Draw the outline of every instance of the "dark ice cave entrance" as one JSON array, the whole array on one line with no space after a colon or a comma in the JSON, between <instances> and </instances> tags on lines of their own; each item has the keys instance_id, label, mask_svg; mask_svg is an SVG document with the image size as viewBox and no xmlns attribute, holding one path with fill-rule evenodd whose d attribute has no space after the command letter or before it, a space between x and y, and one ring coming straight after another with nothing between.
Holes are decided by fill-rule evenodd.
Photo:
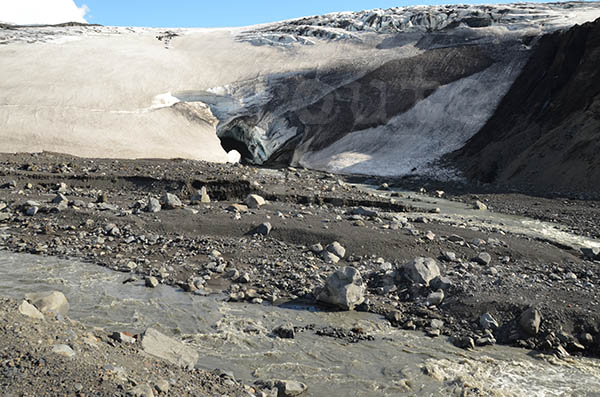
<instances>
[{"instance_id":1,"label":"dark ice cave entrance","mask_svg":"<svg viewBox=\"0 0 600 397\"><path fill-rule=\"evenodd\" d=\"M253 158L252 154L244 143L234 138L228 137L220 137L221 145L226 152L233 150L237 150L241 155L241 163L248 164Z\"/></svg>"}]
</instances>

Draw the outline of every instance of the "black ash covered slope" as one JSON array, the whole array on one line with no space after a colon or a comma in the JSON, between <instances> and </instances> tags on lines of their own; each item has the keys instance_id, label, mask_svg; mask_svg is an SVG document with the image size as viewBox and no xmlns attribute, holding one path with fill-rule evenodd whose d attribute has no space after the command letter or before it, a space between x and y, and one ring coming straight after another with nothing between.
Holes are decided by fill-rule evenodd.
<instances>
[{"instance_id":1,"label":"black ash covered slope","mask_svg":"<svg viewBox=\"0 0 600 397\"><path fill-rule=\"evenodd\" d=\"M469 179L488 183L507 184L543 191L566 191L595 192L600 191L600 19L593 22L544 36L538 42L530 59L520 75L485 126L461 149L448 156Z\"/></svg>"}]
</instances>

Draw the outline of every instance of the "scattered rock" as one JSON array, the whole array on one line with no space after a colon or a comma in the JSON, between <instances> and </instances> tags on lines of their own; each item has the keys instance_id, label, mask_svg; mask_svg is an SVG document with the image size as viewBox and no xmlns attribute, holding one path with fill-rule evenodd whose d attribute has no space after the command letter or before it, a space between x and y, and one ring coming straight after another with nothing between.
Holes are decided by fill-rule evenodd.
<instances>
[{"instance_id":1,"label":"scattered rock","mask_svg":"<svg viewBox=\"0 0 600 397\"><path fill-rule=\"evenodd\" d=\"M233 204L226 208L227 211L239 213L243 213L248 212L248 208L246 205L240 204Z\"/></svg>"},{"instance_id":2,"label":"scattered rock","mask_svg":"<svg viewBox=\"0 0 600 397\"><path fill-rule=\"evenodd\" d=\"M494 330L498 328L499 328L499 324L495 318L489 313L485 312L487 313L482 314L479 319L480 326L484 329L489 329Z\"/></svg>"},{"instance_id":3,"label":"scattered rock","mask_svg":"<svg viewBox=\"0 0 600 397\"><path fill-rule=\"evenodd\" d=\"M74 357L76 354L70 346L63 344L59 344L61 345L57 345L53 346L52 351L53 353L61 355L70 358Z\"/></svg>"},{"instance_id":4,"label":"scattered rock","mask_svg":"<svg viewBox=\"0 0 600 397\"><path fill-rule=\"evenodd\" d=\"M339 242L335 241L326 247L326 251L327 251L335 255L340 258L344 258L346 251L345 249Z\"/></svg>"},{"instance_id":5,"label":"scattered rock","mask_svg":"<svg viewBox=\"0 0 600 397\"><path fill-rule=\"evenodd\" d=\"M181 201L176 195L169 193L165 193L161 198L160 204L166 209L177 209L183 207L183 205Z\"/></svg>"},{"instance_id":6,"label":"scattered rock","mask_svg":"<svg viewBox=\"0 0 600 397\"><path fill-rule=\"evenodd\" d=\"M266 202L263 197L260 196L255 194L252 194L248 195L244 203L248 206L246 207L253 209L257 209L266 204Z\"/></svg>"},{"instance_id":7,"label":"scattered rock","mask_svg":"<svg viewBox=\"0 0 600 397\"><path fill-rule=\"evenodd\" d=\"M426 303L429 306L436 306L440 305L443 301L445 296L443 290L438 290L438 291L430 293L427 298Z\"/></svg>"},{"instance_id":8,"label":"scattered rock","mask_svg":"<svg viewBox=\"0 0 600 397\"><path fill-rule=\"evenodd\" d=\"M593 248L582 248L581 251L582 253L586 259L596 260L600 260L600 249L599 247L595 247Z\"/></svg>"},{"instance_id":9,"label":"scattered rock","mask_svg":"<svg viewBox=\"0 0 600 397\"><path fill-rule=\"evenodd\" d=\"M18 309L20 313L28 317L36 319L43 320L44 316L36 307L32 305L28 302L24 300L19 306Z\"/></svg>"},{"instance_id":10,"label":"scattered rock","mask_svg":"<svg viewBox=\"0 0 600 397\"><path fill-rule=\"evenodd\" d=\"M429 285L430 281L441 275L440 271L435 259L419 257L406 264L405 264L403 268L405 276L410 280L415 283L423 284L427 286Z\"/></svg>"},{"instance_id":11,"label":"scattered rock","mask_svg":"<svg viewBox=\"0 0 600 397\"><path fill-rule=\"evenodd\" d=\"M146 287L151 288L156 288L159 284L159 282L157 278L152 276L149 276L145 278L145 283Z\"/></svg>"},{"instance_id":12,"label":"scattered rock","mask_svg":"<svg viewBox=\"0 0 600 397\"><path fill-rule=\"evenodd\" d=\"M147 205L145 209L147 212L154 213L161 211L162 207L159 200L155 198L149 198L148 204Z\"/></svg>"},{"instance_id":13,"label":"scattered rock","mask_svg":"<svg viewBox=\"0 0 600 397\"><path fill-rule=\"evenodd\" d=\"M295 331L293 326L288 324L284 325L279 326L273 330L273 334L283 339L294 339L295 335Z\"/></svg>"},{"instance_id":14,"label":"scattered rock","mask_svg":"<svg viewBox=\"0 0 600 397\"><path fill-rule=\"evenodd\" d=\"M269 222L265 222L253 229L253 234L258 234L266 236L269 235L272 229L272 225Z\"/></svg>"},{"instance_id":15,"label":"scattered rock","mask_svg":"<svg viewBox=\"0 0 600 397\"><path fill-rule=\"evenodd\" d=\"M522 313L520 317L519 323L523 331L530 335L534 336L538 334L542 318L540 313L536 308L531 307Z\"/></svg>"},{"instance_id":16,"label":"scattered rock","mask_svg":"<svg viewBox=\"0 0 600 397\"><path fill-rule=\"evenodd\" d=\"M323 246L319 243L318 243L311 246L310 249L313 253L317 253L317 254L322 252L323 250Z\"/></svg>"},{"instance_id":17,"label":"scattered rock","mask_svg":"<svg viewBox=\"0 0 600 397\"><path fill-rule=\"evenodd\" d=\"M450 251L445 251L442 256L444 260L451 262L457 261L456 260L457 258L455 253Z\"/></svg>"},{"instance_id":18,"label":"scattered rock","mask_svg":"<svg viewBox=\"0 0 600 397\"><path fill-rule=\"evenodd\" d=\"M129 394L133 396L134 397L154 397L154 393L152 388L148 385L147 384L144 384L136 386L129 391Z\"/></svg>"},{"instance_id":19,"label":"scattered rock","mask_svg":"<svg viewBox=\"0 0 600 397\"><path fill-rule=\"evenodd\" d=\"M492 260L491 255L486 252L481 252L477 257L473 258L474 261L481 265L486 266L490 264L491 260Z\"/></svg>"},{"instance_id":20,"label":"scattered rock","mask_svg":"<svg viewBox=\"0 0 600 397\"><path fill-rule=\"evenodd\" d=\"M479 201L475 201L473 205L473 208L477 210L481 210L484 211L488 209L487 205L486 205L482 202L478 200Z\"/></svg>"},{"instance_id":21,"label":"scattered rock","mask_svg":"<svg viewBox=\"0 0 600 397\"><path fill-rule=\"evenodd\" d=\"M343 267L329 276L324 287L317 296L317 300L323 302L334 305L346 310L352 310L357 306L364 302L365 298L364 296L365 288L360 272L356 269L352 267Z\"/></svg>"},{"instance_id":22,"label":"scattered rock","mask_svg":"<svg viewBox=\"0 0 600 397\"><path fill-rule=\"evenodd\" d=\"M321 252L321 256L323 260L327 263L332 263L334 264L339 262L340 258L336 255L328 251L325 250Z\"/></svg>"},{"instance_id":23,"label":"scattered rock","mask_svg":"<svg viewBox=\"0 0 600 397\"><path fill-rule=\"evenodd\" d=\"M192 204L203 203L207 204L211 202L210 196L208 194L207 190L205 186L204 186L199 190L197 190L195 194L192 196L191 201Z\"/></svg>"},{"instance_id":24,"label":"scattered rock","mask_svg":"<svg viewBox=\"0 0 600 397\"><path fill-rule=\"evenodd\" d=\"M435 290L442 290L447 291L453 286L453 282L447 277L443 276L439 276L430 281L430 287Z\"/></svg>"},{"instance_id":25,"label":"scattered rock","mask_svg":"<svg viewBox=\"0 0 600 397\"><path fill-rule=\"evenodd\" d=\"M66 315L70 307L65 295L61 292L55 291L50 292L34 293L26 294L25 299L35 306L41 313L50 313Z\"/></svg>"},{"instance_id":26,"label":"scattered rock","mask_svg":"<svg viewBox=\"0 0 600 397\"><path fill-rule=\"evenodd\" d=\"M190 369L193 369L198 360L199 356L195 349L189 347L182 343L163 334L152 328L148 328L141 337L141 345L144 351L151 355L165 360L179 366Z\"/></svg>"},{"instance_id":27,"label":"scattered rock","mask_svg":"<svg viewBox=\"0 0 600 397\"><path fill-rule=\"evenodd\" d=\"M292 397L299 396L306 392L308 388L306 385L300 382L288 380L280 380L275 383L275 387L277 388L278 392L277 397Z\"/></svg>"}]
</instances>

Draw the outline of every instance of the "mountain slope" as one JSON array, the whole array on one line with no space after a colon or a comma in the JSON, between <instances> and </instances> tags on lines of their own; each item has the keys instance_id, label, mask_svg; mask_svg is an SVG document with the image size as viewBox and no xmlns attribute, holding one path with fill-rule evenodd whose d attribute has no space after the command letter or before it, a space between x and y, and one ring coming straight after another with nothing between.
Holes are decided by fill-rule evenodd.
<instances>
[{"instance_id":1,"label":"mountain slope","mask_svg":"<svg viewBox=\"0 0 600 397\"><path fill-rule=\"evenodd\" d=\"M600 60L600 20L575 27L567 31L552 33L541 38L524 69L487 123L466 145L451 156L467 177L485 182L500 183L527 186L540 190L559 190L598 191L600 182Z\"/></svg>"}]
</instances>

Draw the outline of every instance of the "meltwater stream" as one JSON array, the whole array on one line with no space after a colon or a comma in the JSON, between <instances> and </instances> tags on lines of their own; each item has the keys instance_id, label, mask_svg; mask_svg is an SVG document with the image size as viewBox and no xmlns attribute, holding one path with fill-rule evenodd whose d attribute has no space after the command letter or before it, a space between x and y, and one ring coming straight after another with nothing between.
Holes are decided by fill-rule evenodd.
<instances>
[{"instance_id":1,"label":"meltwater stream","mask_svg":"<svg viewBox=\"0 0 600 397\"><path fill-rule=\"evenodd\" d=\"M292 379L307 383L311 396L330 396L332 392L350 396L372 396L417 395L421 396L462 395L465 390L476 391L477 395L512 396L558 396L563 395L600 396L600 362L596 360L576 359L565 361L548 361L531 358L525 350L494 346L471 352L455 348L443 338L430 339L417 332L408 332L394 329L378 316L356 312L327 313L304 308L282 308L266 305L235 304L224 302L223 296L195 296L164 285L154 289L145 288L142 282L122 284L128 276L91 264L0 251L0 294L21 300L26 292L49 290L61 290L71 303L70 317L91 325L113 330L138 332L150 326L159 328L163 332L187 341L201 353L197 367L208 369L218 368L232 372L238 378L249 384L258 379ZM376 339L353 344L315 334L311 331L300 332L293 341L275 338L269 335L273 328L285 323L301 326L306 325L345 327L361 327Z\"/></svg>"}]
</instances>

